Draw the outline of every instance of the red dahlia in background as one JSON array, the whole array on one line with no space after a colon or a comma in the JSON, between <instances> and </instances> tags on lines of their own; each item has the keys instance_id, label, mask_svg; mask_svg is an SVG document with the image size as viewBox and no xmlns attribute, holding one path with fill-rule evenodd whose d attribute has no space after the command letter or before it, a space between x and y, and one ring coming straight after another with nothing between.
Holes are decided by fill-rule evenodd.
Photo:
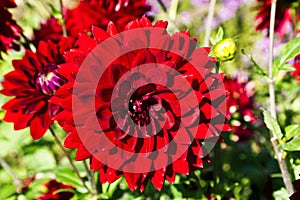
<instances>
[{"instance_id":1,"label":"red dahlia in background","mask_svg":"<svg viewBox=\"0 0 300 200\"><path fill-rule=\"evenodd\" d=\"M19 46L17 42L17 41L20 37L21 33L21 28L17 25L16 21L12 19L11 13L6 9L16 7L14 0L1 0L0 3L0 60L1 58L1 52L7 53L7 50L12 49L19 50Z\"/></svg>"},{"instance_id":2,"label":"red dahlia in background","mask_svg":"<svg viewBox=\"0 0 300 200\"><path fill-rule=\"evenodd\" d=\"M109 0L111 1L103 0L83 0L85 1L80 1L79 5L73 9L69 9L65 11L65 16L66 26L67 32L69 37L73 38L77 37L79 33L90 32L92 24L105 30L110 21L114 22L114 23L119 31L122 31L127 23L146 14L150 10L150 6L146 4L146 0ZM54 41L58 41L62 36L62 28L61 24L58 20L52 17L42 25L40 29L34 31L34 43L37 44L41 40L50 39Z\"/></svg>"},{"instance_id":3,"label":"red dahlia in background","mask_svg":"<svg viewBox=\"0 0 300 200\"><path fill-rule=\"evenodd\" d=\"M73 186L60 183L55 180L52 180L48 182L43 185L47 188L47 192L44 194L36 198L36 200L67 200L71 199L74 195L75 194L71 191L58 191L64 189L74 190L74 188Z\"/></svg>"},{"instance_id":4,"label":"red dahlia in background","mask_svg":"<svg viewBox=\"0 0 300 200\"><path fill-rule=\"evenodd\" d=\"M35 46L38 46L39 42L42 41L46 41L50 40L55 43L59 42L63 37L64 39L61 22L59 22L59 20L52 16L44 23L42 24L39 30L34 30L34 40L32 41ZM72 39L72 38L77 36L78 33L74 33L70 31L68 31L69 38Z\"/></svg>"},{"instance_id":5,"label":"red dahlia in background","mask_svg":"<svg viewBox=\"0 0 300 200\"><path fill-rule=\"evenodd\" d=\"M12 96L13 98L3 105L3 109L7 111L3 120L9 122L13 122L15 130L23 129L30 126L30 132L33 139L38 139L42 137L50 126L52 125L53 121L51 116L57 114L59 107L48 102L50 98L54 93L65 81L63 77L57 73L57 66L64 62L63 54L68 48L68 43L66 40L62 40L59 44L55 44L50 41L48 42L40 42L39 46L36 53L29 50L26 50L25 54L21 60L14 60L13 63L14 71L10 72L4 76L4 81L1 83L4 89L0 92L7 96Z\"/></svg>"},{"instance_id":6,"label":"red dahlia in background","mask_svg":"<svg viewBox=\"0 0 300 200\"><path fill-rule=\"evenodd\" d=\"M282 37L289 33L293 27L292 20L293 16L292 15L291 5L293 2L297 2L297 0L278 0L277 2L277 6L275 22L275 32L281 37ZM270 22L270 17L272 0L257 0L261 5L259 9L258 15L256 17L256 21L257 27L256 25L256 30L269 30Z\"/></svg>"},{"instance_id":7,"label":"red dahlia in background","mask_svg":"<svg viewBox=\"0 0 300 200\"><path fill-rule=\"evenodd\" d=\"M185 37L190 37L189 32L185 31L170 36L166 31L167 22L159 21L153 25L145 16L142 19L133 21L126 26L125 30L147 27L160 28L160 36L154 35L146 31L142 31L133 37L135 42L156 43L163 45L168 49L175 49L178 54L164 50L150 48L132 51L120 57L107 67L96 88L96 97L90 94L89 81L95 77L96 64L86 71L84 78L79 86L81 92L72 94L75 77L83 61L94 48L103 41L118 33L117 29L113 23L108 24L108 32L96 27L92 28L93 38L86 35L81 35L77 43L78 48L66 53L66 64L61 65L59 71L69 82L61 87L50 100L60 106L64 109L55 117L68 133L64 143L65 147L77 149L76 160L91 159L90 169L100 171L100 181L112 183L123 175L131 190L138 189L142 191L150 180L156 189L161 190L165 180L174 184L176 173L188 174L193 170L203 167L203 161L208 159L202 155L202 143L205 138L218 138L222 131L227 131L231 128L224 123L226 98L225 91L222 87L222 75L211 73L213 62L208 60L206 49L202 48L197 49L195 43L185 41ZM164 159L173 159L168 155L169 147L165 152L154 156L151 152L165 147L172 142L176 148L182 141L173 139L181 127L184 132L185 138L189 138L191 133L196 134L189 145L185 145L187 150L176 160L171 160L170 164L157 169L155 163L148 172L138 173L122 171L122 167L135 160L139 161L139 153L149 154L149 160L155 162L155 158ZM101 162L87 150L80 137L78 129L108 138L114 146ZM102 129L90 125L96 118L90 114L93 110L88 110L86 101L76 106L79 110L72 110L73 95L86 98L90 98L96 103L97 123L101 124ZM118 156L118 147L126 151L135 153L137 157L124 157L117 162L122 162L120 168L116 168L106 165L110 160ZM142 72L143 64L151 63L154 68L154 72L145 74L137 72L124 79L120 79L125 73L138 67ZM155 64L164 64L168 71L162 72L158 77L155 73ZM155 84L146 84L136 89L138 83L153 82L159 79L165 82L166 86ZM124 36L123 40L128 42L119 41L125 49L130 48L130 40ZM196 58L198 71L186 60ZM181 84L181 79L186 79L191 86L185 89ZM181 95L179 99L167 88L173 88ZM105 144L97 143L94 137L93 142L101 148L106 148ZM197 98L195 105L190 99L193 93ZM147 124L147 133L139 131L138 127L144 128ZM75 127L73 116L79 116L79 120ZM122 123L123 127L127 127L128 133L116 125ZM117 96L112 97L112 89L117 89ZM181 113L180 107L185 107L189 112ZM112 101L117 105L116 111L112 109ZM204 51L207 60L201 60ZM172 74L172 69L178 71L178 75ZM178 105L180 99L186 103ZM165 126L159 126L165 121ZM127 98L129 104L124 103Z\"/></svg>"},{"instance_id":8,"label":"red dahlia in background","mask_svg":"<svg viewBox=\"0 0 300 200\"><path fill-rule=\"evenodd\" d=\"M233 133L238 137L238 141L244 141L249 139L253 135L254 131L253 125L257 119L253 112L254 108L254 103L253 98L254 92L253 83L248 81L243 75L232 78L224 78L224 85L228 92L227 107L227 112L231 119L230 121L232 128Z\"/></svg>"},{"instance_id":9,"label":"red dahlia in background","mask_svg":"<svg viewBox=\"0 0 300 200\"><path fill-rule=\"evenodd\" d=\"M300 80L300 54L299 54L295 57L294 62L294 66L295 70L296 71L292 72L292 76L295 76L299 82Z\"/></svg>"}]
</instances>

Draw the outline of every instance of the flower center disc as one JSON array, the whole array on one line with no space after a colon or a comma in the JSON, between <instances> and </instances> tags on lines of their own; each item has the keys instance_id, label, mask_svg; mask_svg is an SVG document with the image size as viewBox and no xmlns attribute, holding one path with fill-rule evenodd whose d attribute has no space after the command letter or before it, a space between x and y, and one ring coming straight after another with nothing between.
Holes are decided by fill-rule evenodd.
<instances>
[{"instance_id":1,"label":"flower center disc","mask_svg":"<svg viewBox=\"0 0 300 200\"><path fill-rule=\"evenodd\" d=\"M134 92L129 101L129 113L131 118L137 125L142 126L147 126L150 122L151 119L149 115L149 110L150 110L152 106L157 105L156 107L160 107L162 106L158 105L158 100L152 95L154 90L157 88L154 84L149 84L147 85L139 88Z\"/></svg>"},{"instance_id":2,"label":"flower center disc","mask_svg":"<svg viewBox=\"0 0 300 200\"><path fill-rule=\"evenodd\" d=\"M65 79L57 73L57 65L53 63L45 66L42 69L38 74L37 78L36 79L36 83L37 87L41 90L41 92L47 95L53 95L58 88L65 82Z\"/></svg>"}]
</instances>

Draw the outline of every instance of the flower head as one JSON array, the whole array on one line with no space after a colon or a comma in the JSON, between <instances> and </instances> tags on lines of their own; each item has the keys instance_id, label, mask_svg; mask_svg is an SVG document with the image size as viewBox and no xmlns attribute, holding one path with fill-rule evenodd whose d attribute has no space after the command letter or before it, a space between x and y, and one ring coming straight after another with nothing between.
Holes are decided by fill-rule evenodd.
<instances>
[{"instance_id":1,"label":"flower head","mask_svg":"<svg viewBox=\"0 0 300 200\"><path fill-rule=\"evenodd\" d=\"M51 181L45 183L44 185L47 189L47 192L44 194L36 198L36 200L67 200L71 199L74 195L75 194L71 191L60 191L58 190L65 189L74 190L74 188L73 186L60 183L55 180L51 180Z\"/></svg>"},{"instance_id":2,"label":"flower head","mask_svg":"<svg viewBox=\"0 0 300 200\"><path fill-rule=\"evenodd\" d=\"M66 64L62 65L59 71L68 81L50 100L64 109L55 117L68 133L64 143L65 147L77 149L76 160L91 159L91 169L100 171L100 181L112 183L123 175L131 190L138 189L143 190L150 180L159 191L166 180L174 184L176 173L188 174L193 170L203 167L203 161L207 160L207 153L202 146L202 140L218 138L222 131L227 131L231 128L224 123L226 112L225 90L222 86L222 75L212 73L213 63L212 59L207 56L207 48L196 48L196 41L190 37L189 32L185 31L170 36L166 31L167 22L159 21L153 25L147 18L143 17L128 24L120 36L113 22L109 24L106 32L96 27L92 28L93 38L82 34L77 43L78 48L66 53ZM134 47L138 49L122 54L107 65L103 63L106 57L115 56L108 50L114 48L114 52L125 51ZM108 40L114 47L101 48L99 54L92 50L99 50L98 45L106 45ZM91 65L85 66L90 57L95 60L90 61ZM105 65L101 79L97 73L102 70ZM148 48L137 48L136 45L144 45ZM90 86L95 83L96 89ZM190 62L196 63L195 68ZM106 55L100 59L96 55L102 56Z\"/></svg>"},{"instance_id":3,"label":"flower head","mask_svg":"<svg viewBox=\"0 0 300 200\"><path fill-rule=\"evenodd\" d=\"M290 8L291 4L292 3L297 1L295 0L278 0L277 3L277 7L275 19L275 32L281 37L285 36L286 34L290 32L292 26L292 13ZM257 0L261 5L259 9L258 15L256 17L256 21L257 27L256 25L256 30L268 30L270 25L270 20L271 8L272 0Z\"/></svg>"},{"instance_id":4,"label":"flower head","mask_svg":"<svg viewBox=\"0 0 300 200\"><path fill-rule=\"evenodd\" d=\"M17 6L14 0L2 0L0 3L0 7L5 8L13 8Z\"/></svg>"},{"instance_id":5,"label":"flower head","mask_svg":"<svg viewBox=\"0 0 300 200\"><path fill-rule=\"evenodd\" d=\"M213 52L215 57L219 60L224 62L227 61L233 60L235 56L236 52L237 49L236 44L234 40L230 38L226 38L218 42L214 47Z\"/></svg>"},{"instance_id":6,"label":"flower head","mask_svg":"<svg viewBox=\"0 0 300 200\"><path fill-rule=\"evenodd\" d=\"M21 60L14 60L13 63L14 71L10 72L4 76L5 80L1 83L4 89L0 92L7 96L12 96L13 98L3 105L3 109L7 111L3 121L14 122L14 129L19 130L30 126L30 132L33 139L38 139L42 137L48 128L52 125L53 121L51 116L55 114L59 111L59 106L50 104L48 101L55 92L65 81L63 77L57 73L58 65L64 62L63 53L69 48L67 40L63 40L57 44L50 42L40 42L39 46L36 53L29 50L26 50L25 54Z\"/></svg>"},{"instance_id":7,"label":"flower head","mask_svg":"<svg viewBox=\"0 0 300 200\"><path fill-rule=\"evenodd\" d=\"M257 117L253 114L254 106L253 98L254 92L253 85L252 81L247 83L248 80L240 76L235 78L225 78L224 83L225 87L229 93L227 101L227 112L230 117L231 115L231 124L233 133L237 136L239 141L244 141L249 139L253 134L254 130L251 126L257 121Z\"/></svg>"},{"instance_id":8,"label":"flower head","mask_svg":"<svg viewBox=\"0 0 300 200\"><path fill-rule=\"evenodd\" d=\"M50 40L55 43L59 42L60 40L64 38L62 28L62 26L58 19L57 19L52 16L44 23L42 24L41 25L40 29L36 30L34 30L34 39L33 41L34 45L38 46L40 40L46 41ZM68 31L69 38L71 38L76 37L78 33L75 33L71 31Z\"/></svg>"},{"instance_id":9,"label":"flower head","mask_svg":"<svg viewBox=\"0 0 300 200\"><path fill-rule=\"evenodd\" d=\"M98 0L83 0L85 1L80 1L79 5L73 9L65 10L65 15L66 27L67 33L70 38L77 38L79 33L85 33L90 32L92 25L100 27L105 29L110 21L114 22L118 30L122 31L128 22L142 16L150 10L150 6L146 4L146 0L114 0L110 1ZM38 41L43 40L50 39L54 41L59 40L62 36L62 27L61 22L57 19L52 17L41 25L40 29L34 31L34 43L38 44Z\"/></svg>"},{"instance_id":10,"label":"flower head","mask_svg":"<svg viewBox=\"0 0 300 200\"><path fill-rule=\"evenodd\" d=\"M300 80L300 54L299 54L295 57L294 62L294 66L295 70L296 71L292 72L292 76L296 77L299 82Z\"/></svg>"},{"instance_id":11,"label":"flower head","mask_svg":"<svg viewBox=\"0 0 300 200\"><path fill-rule=\"evenodd\" d=\"M16 6L15 2L12 0L2 0L0 3L0 59L1 57L1 52L2 52L6 53L8 49L13 49L18 50L19 46L17 42L21 34L21 29L13 19L11 13L6 9L8 8L12 8Z\"/></svg>"}]
</instances>

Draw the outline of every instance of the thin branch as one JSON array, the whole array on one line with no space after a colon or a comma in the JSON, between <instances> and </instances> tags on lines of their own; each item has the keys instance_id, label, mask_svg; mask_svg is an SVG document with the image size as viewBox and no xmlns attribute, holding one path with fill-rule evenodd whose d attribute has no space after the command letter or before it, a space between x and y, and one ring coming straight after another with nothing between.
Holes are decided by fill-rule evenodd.
<instances>
[{"instance_id":1,"label":"thin branch","mask_svg":"<svg viewBox=\"0 0 300 200\"><path fill-rule=\"evenodd\" d=\"M157 0L162 9L163 13L165 14L167 19L168 19L168 22L174 26L178 31L179 29L177 25L175 20L171 19L170 14L169 14L166 6L161 0ZM178 3L176 6L176 10L177 12L177 7ZM175 13L175 19L176 17L176 11ZM175 6L172 7L175 8ZM174 11L173 14L174 16ZM173 5L173 2L172 3Z\"/></svg>"},{"instance_id":2,"label":"thin branch","mask_svg":"<svg viewBox=\"0 0 300 200\"><path fill-rule=\"evenodd\" d=\"M63 35L66 37L68 37L66 27L66 22L64 17L63 8L63 0L59 0L60 5L60 9L62 21L62 27Z\"/></svg>"},{"instance_id":3,"label":"thin branch","mask_svg":"<svg viewBox=\"0 0 300 200\"><path fill-rule=\"evenodd\" d=\"M10 166L9 165L4 159L0 157L0 163L4 170L5 170L11 175L13 179L15 184L17 185L21 185L22 183L22 182L17 176Z\"/></svg>"},{"instance_id":4,"label":"thin branch","mask_svg":"<svg viewBox=\"0 0 300 200\"><path fill-rule=\"evenodd\" d=\"M164 12L167 12L167 8L163 2L161 1L163 0L157 0L159 4Z\"/></svg>"},{"instance_id":5,"label":"thin branch","mask_svg":"<svg viewBox=\"0 0 300 200\"><path fill-rule=\"evenodd\" d=\"M204 46L208 47L209 46L209 42L211 33L213 20L215 7L216 3L216 0L211 0L210 2L208 15L206 25L205 31Z\"/></svg>"},{"instance_id":6,"label":"thin branch","mask_svg":"<svg viewBox=\"0 0 300 200\"><path fill-rule=\"evenodd\" d=\"M97 189L95 181L94 174L92 170L89 170L88 166L86 162L86 160L83 161L84 168L86 172L88 179L92 186L94 194L95 196L99 195L97 193Z\"/></svg>"},{"instance_id":7,"label":"thin branch","mask_svg":"<svg viewBox=\"0 0 300 200\"><path fill-rule=\"evenodd\" d=\"M75 173L79 178L83 184L83 185L91 195L93 195L90 189L89 189L84 181L80 175L79 171L78 170L74 164L72 160L64 147L59 139L56 135L53 129L50 127L49 129L55 140L55 141L61 149L71 165L71 166Z\"/></svg>"},{"instance_id":8,"label":"thin branch","mask_svg":"<svg viewBox=\"0 0 300 200\"><path fill-rule=\"evenodd\" d=\"M179 3L178 0L172 0L171 3L171 5L169 11L169 19L170 19L175 22L177 16L178 4Z\"/></svg>"},{"instance_id":9,"label":"thin branch","mask_svg":"<svg viewBox=\"0 0 300 200\"><path fill-rule=\"evenodd\" d=\"M276 108L275 89L274 85L273 68L274 45L274 30L275 26L276 6L277 0L272 0L271 10L270 25L270 31L269 29L270 38L269 53L270 51L269 60L269 91L270 109L271 115L276 119L277 119ZM273 136L271 140L276 156L282 175L285 186L289 195L292 195L294 192L292 183L286 162L282 155L284 155L279 147L279 143L278 140L274 134L272 132Z\"/></svg>"},{"instance_id":10,"label":"thin branch","mask_svg":"<svg viewBox=\"0 0 300 200\"><path fill-rule=\"evenodd\" d=\"M30 50L32 50L30 46L31 41L29 40L23 32L24 31L21 31L21 35L25 42L26 43L23 43L24 48Z\"/></svg>"}]
</instances>

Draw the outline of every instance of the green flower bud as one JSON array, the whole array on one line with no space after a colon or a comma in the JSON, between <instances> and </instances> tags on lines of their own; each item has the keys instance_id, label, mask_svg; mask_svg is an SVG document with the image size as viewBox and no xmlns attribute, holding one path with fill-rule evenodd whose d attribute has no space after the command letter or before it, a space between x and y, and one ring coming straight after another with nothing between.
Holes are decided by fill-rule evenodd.
<instances>
[{"instance_id":1,"label":"green flower bud","mask_svg":"<svg viewBox=\"0 0 300 200\"><path fill-rule=\"evenodd\" d=\"M227 38L218 42L214 47L213 51L214 55L219 61L224 61L222 62L233 60L235 56L237 48L235 43L233 39L229 38Z\"/></svg>"}]
</instances>

